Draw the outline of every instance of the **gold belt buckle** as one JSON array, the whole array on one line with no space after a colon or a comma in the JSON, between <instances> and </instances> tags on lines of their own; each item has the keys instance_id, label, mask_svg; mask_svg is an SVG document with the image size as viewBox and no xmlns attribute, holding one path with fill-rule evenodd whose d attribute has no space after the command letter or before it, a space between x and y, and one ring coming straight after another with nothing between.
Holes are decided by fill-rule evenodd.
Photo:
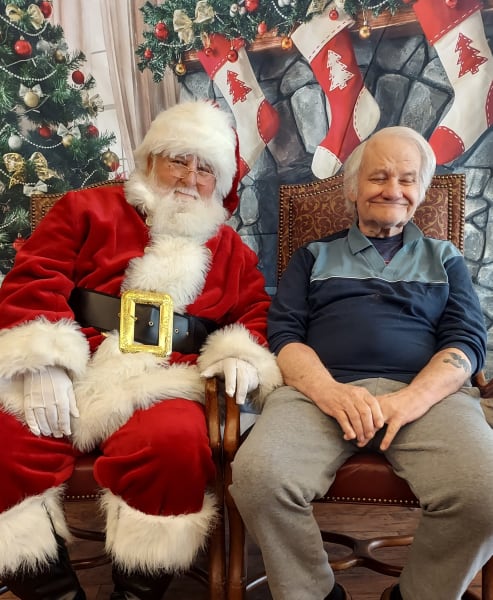
<instances>
[{"instance_id":1,"label":"gold belt buckle","mask_svg":"<svg viewBox=\"0 0 493 600\"><path fill-rule=\"evenodd\" d=\"M167 294L147 291L133 290L126 290L121 297L120 324L120 331L119 340L120 350L125 353L140 352L147 352L155 354L158 356L166 356L170 354L172 350L173 322L173 307L172 298ZM158 306L159 310L158 345L149 345L137 343L134 339L135 333L135 323L136 319L135 312L136 304L146 304Z\"/></svg>"}]
</instances>

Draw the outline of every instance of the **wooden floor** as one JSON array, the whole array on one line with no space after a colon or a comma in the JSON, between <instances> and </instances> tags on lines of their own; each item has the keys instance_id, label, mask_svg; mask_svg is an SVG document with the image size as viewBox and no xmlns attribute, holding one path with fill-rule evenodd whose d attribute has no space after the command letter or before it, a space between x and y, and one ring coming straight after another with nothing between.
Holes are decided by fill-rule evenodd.
<instances>
[{"instance_id":1,"label":"wooden floor","mask_svg":"<svg viewBox=\"0 0 493 600\"><path fill-rule=\"evenodd\" d=\"M419 510L407 508L324 505L315 505L315 511L318 521L327 528L350 534L360 538L371 537L384 531L386 535L412 532L419 515ZM336 574L336 579L346 587L354 600L378 600L384 588L395 582L394 578L373 573L364 568L357 568ZM108 600L113 588L111 581L111 567L107 565L95 569L78 571L80 580L85 590L88 600ZM166 596L166 600L208 600L205 588L195 580L188 576L175 579ZM74 524L83 522L86 527L89 522L97 527L101 522L94 513L94 505L89 503L81 510L74 514L73 507L69 505L68 514L69 521ZM256 578L263 570L261 556L256 546L248 539L249 558L248 562L249 578ZM84 556L97 547L102 549L102 545L94 542L80 541L70 547L71 556L78 558ZM264 584L248 592L247 600L272 600L268 587ZM405 548L381 550L383 557L396 556L398 564L405 560ZM472 583L470 590L480 597L480 574ZM347 552L339 547L331 546L327 549L331 555ZM16 598L13 594L7 593L0 597L4 600ZM206 558L201 556L198 562L202 566L206 564ZM320 600L318 599L302 598L298 600Z\"/></svg>"}]
</instances>

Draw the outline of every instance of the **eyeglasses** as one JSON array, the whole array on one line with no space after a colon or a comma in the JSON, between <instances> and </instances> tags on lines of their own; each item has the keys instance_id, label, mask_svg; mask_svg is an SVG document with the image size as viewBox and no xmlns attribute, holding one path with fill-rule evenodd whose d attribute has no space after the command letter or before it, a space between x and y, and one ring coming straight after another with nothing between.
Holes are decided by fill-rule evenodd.
<instances>
[{"instance_id":1,"label":"eyeglasses","mask_svg":"<svg viewBox=\"0 0 493 600\"><path fill-rule=\"evenodd\" d=\"M179 179L185 179L190 172L195 172L197 184L202 185L210 184L214 182L216 178L215 174L203 167L193 168L188 167L186 163L182 162L182 160L168 157L167 162L171 174Z\"/></svg>"}]
</instances>

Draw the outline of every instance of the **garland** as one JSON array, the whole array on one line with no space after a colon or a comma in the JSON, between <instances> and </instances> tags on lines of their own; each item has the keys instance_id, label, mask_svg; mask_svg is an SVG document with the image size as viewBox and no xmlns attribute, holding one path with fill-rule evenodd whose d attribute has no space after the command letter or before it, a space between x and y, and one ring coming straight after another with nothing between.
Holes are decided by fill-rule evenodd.
<instances>
[{"instance_id":1,"label":"garland","mask_svg":"<svg viewBox=\"0 0 493 600\"><path fill-rule=\"evenodd\" d=\"M143 33L144 42L139 45L136 52L139 59L138 66L141 71L147 68L151 70L154 81L160 82L163 78L166 68L171 68L177 75L182 75L187 71L182 62L184 53L194 50L208 49L209 36L215 33L221 34L230 39L241 38L248 43L253 42L257 36L276 29L277 35L289 39L291 33L298 24L309 21L314 15L323 12L329 0L168 0L157 6L148 1L141 7L145 23L149 29ZM344 10L354 18L358 12L370 13L376 16L386 9L393 14L413 0L336 0L331 18L338 18L338 11ZM291 47L290 42L280 45L286 49Z\"/></svg>"}]
</instances>

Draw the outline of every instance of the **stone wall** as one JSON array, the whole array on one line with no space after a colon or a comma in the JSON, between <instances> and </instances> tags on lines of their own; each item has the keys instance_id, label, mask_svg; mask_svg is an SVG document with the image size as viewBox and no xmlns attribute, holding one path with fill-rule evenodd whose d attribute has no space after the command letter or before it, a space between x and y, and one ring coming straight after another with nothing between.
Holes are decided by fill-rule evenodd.
<instances>
[{"instance_id":1,"label":"stone wall","mask_svg":"<svg viewBox=\"0 0 493 600\"><path fill-rule=\"evenodd\" d=\"M275 292L275 273L279 184L306 182L314 179L310 166L314 150L327 133L329 114L325 97L307 62L294 48L287 52L251 52L250 57L254 71L267 99L278 111L281 124L280 129L241 184L241 204L230 222L258 254L269 292ZM454 94L435 50L427 44L424 36L390 37L384 29L374 31L368 40L362 40L355 34L353 39L356 55L368 89L376 99L381 110L379 128L390 125L408 125L428 138L453 103ZM465 257L482 305L489 333L488 375L493 376L493 127L485 132L468 152L446 167L439 167L437 172L462 172L466 174L467 196L465 242ZM181 96L183 100L191 98L213 98L228 111L229 109L219 90L202 70L191 71L181 79ZM474 119L465 107L464 119ZM487 29L488 37L493 34Z\"/></svg>"}]
</instances>

